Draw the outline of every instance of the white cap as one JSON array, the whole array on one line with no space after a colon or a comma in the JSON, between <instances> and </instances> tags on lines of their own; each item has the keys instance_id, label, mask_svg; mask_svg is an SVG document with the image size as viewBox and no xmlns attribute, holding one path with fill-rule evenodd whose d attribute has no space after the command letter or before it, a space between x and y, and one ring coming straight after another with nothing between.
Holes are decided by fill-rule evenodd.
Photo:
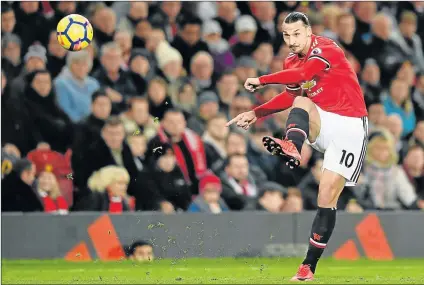
<instances>
[{"instance_id":1,"label":"white cap","mask_svg":"<svg viewBox=\"0 0 424 285\"><path fill-rule=\"evenodd\" d=\"M217 21L213 20L209 20L209 21L204 22L202 28L202 34L205 35L216 34L214 33L222 34L222 29L220 25Z\"/></svg>"},{"instance_id":2,"label":"white cap","mask_svg":"<svg viewBox=\"0 0 424 285\"><path fill-rule=\"evenodd\" d=\"M252 32L256 32L257 30L257 26L256 22L252 16L248 15L243 15L236 20L235 25L235 29L237 33L250 31Z\"/></svg>"},{"instance_id":3,"label":"white cap","mask_svg":"<svg viewBox=\"0 0 424 285\"><path fill-rule=\"evenodd\" d=\"M162 69L165 65L172 61L178 61L182 63L183 59L179 51L171 46L166 41L162 41L158 46L155 55L158 62L158 66Z\"/></svg>"}]
</instances>

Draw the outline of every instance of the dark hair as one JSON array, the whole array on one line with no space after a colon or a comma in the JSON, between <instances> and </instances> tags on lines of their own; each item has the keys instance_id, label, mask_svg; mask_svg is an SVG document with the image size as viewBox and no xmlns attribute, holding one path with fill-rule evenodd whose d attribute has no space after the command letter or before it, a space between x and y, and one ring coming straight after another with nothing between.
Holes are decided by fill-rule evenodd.
<instances>
[{"instance_id":1,"label":"dark hair","mask_svg":"<svg viewBox=\"0 0 424 285\"><path fill-rule=\"evenodd\" d=\"M225 165L226 167L230 165L231 161L235 158L240 157L246 158L247 160L247 156L245 154L239 153L234 153L227 157Z\"/></svg>"},{"instance_id":2,"label":"dark hair","mask_svg":"<svg viewBox=\"0 0 424 285\"><path fill-rule=\"evenodd\" d=\"M304 14L300 12L292 12L285 18L284 23L290 24L288 23L294 23L300 21L306 26L310 26L310 23L308 17Z\"/></svg>"},{"instance_id":3,"label":"dark hair","mask_svg":"<svg viewBox=\"0 0 424 285\"><path fill-rule=\"evenodd\" d=\"M13 166L13 171L19 176L25 171L26 171L30 170L33 164L31 161L25 158L24 159L20 159L15 162Z\"/></svg>"},{"instance_id":4,"label":"dark hair","mask_svg":"<svg viewBox=\"0 0 424 285\"><path fill-rule=\"evenodd\" d=\"M174 107L175 108L170 108L165 111L164 114L164 118L166 114L171 113L179 113L184 115L184 112L183 111L179 109Z\"/></svg>"},{"instance_id":5,"label":"dark hair","mask_svg":"<svg viewBox=\"0 0 424 285\"><path fill-rule=\"evenodd\" d=\"M192 14L187 14L182 16L180 21L179 22L179 27L182 29L184 29L186 25L197 25L201 26L202 24L202 20L198 17Z\"/></svg>"},{"instance_id":6,"label":"dark hair","mask_svg":"<svg viewBox=\"0 0 424 285\"><path fill-rule=\"evenodd\" d=\"M109 98L106 94L106 93L105 89L101 88L97 90L92 94L91 101L93 104L97 98L100 97L105 97Z\"/></svg>"},{"instance_id":7,"label":"dark hair","mask_svg":"<svg viewBox=\"0 0 424 285\"><path fill-rule=\"evenodd\" d=\"M134 243L129 246L128 247L126 251L127 256L129 256L133 255L137 247L145 246L149 246L152 247L152 246L149 242L145 241L135 241Z\"/></svg>"},{"instance_id":8,"label":"dark hair","mask_svg":"<svg viewBox=\"0 0 424 285\"><path fill-rule=\"evenodd\" d=\"M107 119L106 120L105 124L103 128L105 128L109 126L114 127L121 125L123 125L123 123L121 119L117 116L111 116Z\"/></svg>"}]
</instances>

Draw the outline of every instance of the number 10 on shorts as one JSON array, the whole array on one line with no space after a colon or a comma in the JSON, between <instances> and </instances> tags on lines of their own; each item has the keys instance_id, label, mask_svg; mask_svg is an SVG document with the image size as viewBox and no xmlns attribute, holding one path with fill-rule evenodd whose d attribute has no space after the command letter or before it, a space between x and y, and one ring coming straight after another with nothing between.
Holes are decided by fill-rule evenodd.
<instances>
[{"instance_id":1,"label":"number 10 on shorts","mask_svg":"<svg viewBox=\"0 0 424 285\"><path fill-rule=\"evenodd\" d=\"M340 161L339 164L342 165L344 164L347 168L349 168L353 165L354 159L354 154L352 153L347 153L347 151L346 150L342 150L343 153Z\"/></svg>"}]
</instances>

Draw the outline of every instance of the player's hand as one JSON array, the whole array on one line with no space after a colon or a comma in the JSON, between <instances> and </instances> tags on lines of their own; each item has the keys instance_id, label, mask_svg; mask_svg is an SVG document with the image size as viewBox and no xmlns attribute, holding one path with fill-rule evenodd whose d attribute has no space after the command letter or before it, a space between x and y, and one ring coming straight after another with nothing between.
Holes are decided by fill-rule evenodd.
<instances>
[{"instance_id":1,"label":"player's hand","mask_svg":"<svg viewBox=\"0 0 424 285\"><path fill-rule=\"evenodd\" d=\"M246 130L253 124L257 121L257 118L255 113L252 109L252 111L245 112L240 114L228 122L227 122L226 126L228 127L234 123L236 123L237 126Z\"/></svg>"},{"instance_id":2,"label":"player's hand","mask_svg":"<svg viewBox=\"0 0 424 285\"><path fill-rule=\"evenodd\" d=\"M248 78L245 83L244 85L245 89L251 92L253 92L264 87L265 86L261 84L259 78Z\"/></svg>"}]
</instances>

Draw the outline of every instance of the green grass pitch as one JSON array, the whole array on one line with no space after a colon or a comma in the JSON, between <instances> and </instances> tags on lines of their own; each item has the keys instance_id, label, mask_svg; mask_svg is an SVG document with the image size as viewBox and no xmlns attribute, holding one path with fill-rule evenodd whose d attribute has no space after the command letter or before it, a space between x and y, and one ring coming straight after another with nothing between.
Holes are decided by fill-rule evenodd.
<instances>
[{"instance_id":1,"label":"green grass pitch","mask_svg":"<svg viewBox=\"0 0 424 285\"><path fill-rule=\"evenodd\" d=\"M172 259L157 260L151 263L135 263L131 261L105 262L96 261L71 263L60 260L50 260L46 261L34 260L2 260L2 284L285 284L293 276L301 260L297 258L242 258L238 259L226 258L217 258L215 259ZM372 261L368 260L350 261L339 261L331 259L322 259L317 269L316 281L309 283L326 284L424 284L424 259L398 259L394 261Z\"/></svg>"}]
</instances>

